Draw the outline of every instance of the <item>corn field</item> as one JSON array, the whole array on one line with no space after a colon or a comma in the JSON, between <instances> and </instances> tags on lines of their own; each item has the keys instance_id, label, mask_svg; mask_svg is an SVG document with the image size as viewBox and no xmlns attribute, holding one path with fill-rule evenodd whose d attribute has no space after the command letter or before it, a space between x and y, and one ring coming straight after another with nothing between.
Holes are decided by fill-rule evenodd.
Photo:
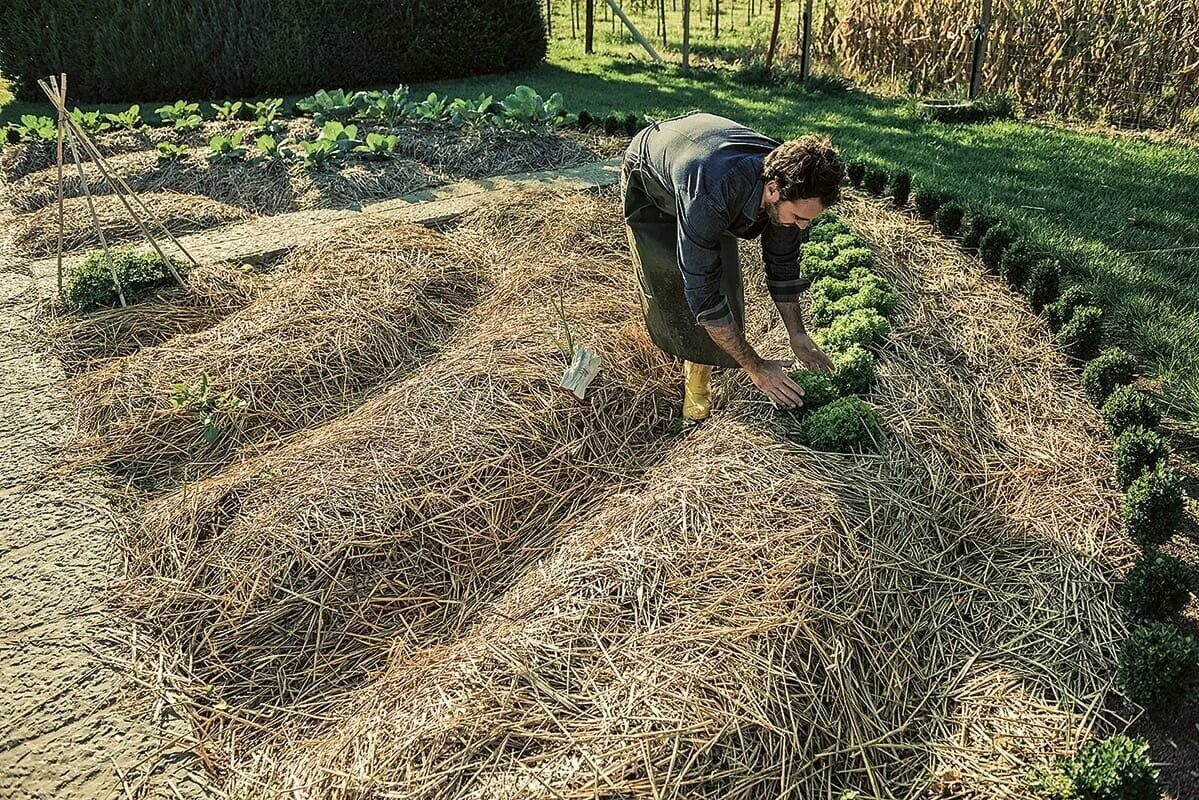
<instances>
[{"instance_id":1,"label":"corn field","mask_svg":"<svg viewBox=\"0 0 1199 800\"><path fill-rule=\"evenodd\" d=\"M1012 95L1031 112L1105 121L1133 127L1199 127L1199 0L995 0L982 77L982 92L1003 92ZM824 3L819 41L813 42L814 52L840 67L847 75L869 82L889 82L920 94L963 93L968 86L981 0L860 0Z\"/></svg>"}]
</instances>

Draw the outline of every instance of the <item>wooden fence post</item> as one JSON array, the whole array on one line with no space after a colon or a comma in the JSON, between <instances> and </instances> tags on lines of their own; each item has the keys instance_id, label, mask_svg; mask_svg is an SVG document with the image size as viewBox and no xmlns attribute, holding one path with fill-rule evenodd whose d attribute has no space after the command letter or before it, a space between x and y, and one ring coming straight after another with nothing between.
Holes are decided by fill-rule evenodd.
<instances>
[{"instance_id":1,"label":"wooden fence post","mask_svg":"<svg viewBox=\"0 0 1199 800\"><path fill-rule=\"evenodd\" d=\"M689 41L690 19L690 4L691 0L682 0L683 5L682 30L682 67L684 71L689 70Z\"/></svg>"},{"instance_id":2,"label":"wooden fence post","mask_svg":"<svg viewBox=\"0 0 1199 800\"><path fill-rule=\"evenodd\" d=\"M981 87L983 66L986 52L986 42L991 22L992 0L982 0L982 13L980 21L976 27L974 50L971 71L971 80L969 92L969 99L974 100L978 95Z\"/></svg>"},{"instance_id":3,"label":"wooden fence post","mask_svg":"<svg viewBox=\"0 0 1199 800\"><path fill-rule=\"evenodd\" d=\"M801 82L806 84L809 77L810 64L811 32L812 14L813 0L805 0L804 10L802 15L803 27L801 62Z\"/></svg>"},{"instance_id":4,"label":"wooden fence post","mask_svg":"<svg viewBox=\"0 0 1199 800\"><path fill-rule=\"evenodd\" d=\"M592 54L594 51L593 45L594 33L594 0L586 0L585 11L585 32L584 36L585 40L585 54Z\"/></svg>"}]
</instances>

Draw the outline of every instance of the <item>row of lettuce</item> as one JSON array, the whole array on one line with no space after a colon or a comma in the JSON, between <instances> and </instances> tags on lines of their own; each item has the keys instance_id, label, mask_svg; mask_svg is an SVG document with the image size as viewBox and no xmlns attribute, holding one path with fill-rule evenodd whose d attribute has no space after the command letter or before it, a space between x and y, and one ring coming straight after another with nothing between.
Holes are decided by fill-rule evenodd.
<instances>
[{"instance_id":1,"label":"row of lettuce","mask_svg":"<svg viewBox=\"0 0 1199 800\"><path fill-rule=\"evenodd\" d=\"M1157 719L1177 714L1199 695L1199 645L1177 627L1182 609L1199 586L1199 575L1188 564L1160 549L1183 529L1185 498L1182 475L1170 463L1171 447L1158 430L1162 414L1154 395L1135 386L1138 365L1130 354L1117 346L1104 349L1104 314L1091 295L1079 286L1067 286L1059 262L1045 254L1010 222L968 208L935 186L915 185L908 170L887 171L868 160L856 160L847 165L851 184L931 222L937 231L976 253L986 269L1003 278L1013 290L1023 294L1034 311L1041 314L1067 357L1081 368L1081 384L1115 440L1113 479L1125 493L1121 509L1126 534L1141 547L1140 558L1118 588L1118 600L1133 628L1120 649L1116 679L1122 694ZM1085 746L1077 756L1036 777L1039 791L1046 798L1159 798L1156 775L1149 761L1147 742L1119 736Z\"/></svg>"},{"instance_id":2,"label":"row of lettuce","mask_svg":"<svg viewBox=\"0 0 1199 800\"><path fill-rule=\"evenodd\" d=\"M874 252L831 211L814 220L801 257L801 273L810 280L808 320L815 328L812 337L834 364L830 374L804 369L793 371L790 376L804 391L804 407L787 415L797 423L798 439L814 449L843 452L862 450L872 443L881 426L879 413L859 396L869 391L875 380L875 351L891 330L887 316L894 311L898 299L887 281L873 272Z\"/></svg>"},{"instance_id":3,"label":"row of lettuce","mask_svg":"<svg viewBox=\"0 0 1199 800\"><path fill-rule=\"evenodd\" d=\"M397 157L398 136L390 132L404 125L431 126L467 132L502 131L525 134L548 133L565 126L617 136L632 136L643 123L635 114L595 117L585 110L576 115L567 111L560 92L545 98L529 86L521 85L503 99L485 94L471 100L432 92L422 98L413 97L405 85L392 90L358 91L322 90L289 104L282 98L203 104L181 100L144 113L138 104L117 112L85 111L76 107L70 114L74 122L88 136L118 132L134 133L155 127L179 133L178 141L158 141L155 145L160 162L175 162L189 158L188 138L208 120L230 123L240 129L208 137L207 159L213 163L257 162L266 163L295 161L314 169L349 159L385 160ZM5 126L0 143L49 143L57 140L57 120L50 116L23 115L20 122ZM314 138L304 139L289 134L286 119L310 117L319 129Z\"/></svg>"}]
</instances>

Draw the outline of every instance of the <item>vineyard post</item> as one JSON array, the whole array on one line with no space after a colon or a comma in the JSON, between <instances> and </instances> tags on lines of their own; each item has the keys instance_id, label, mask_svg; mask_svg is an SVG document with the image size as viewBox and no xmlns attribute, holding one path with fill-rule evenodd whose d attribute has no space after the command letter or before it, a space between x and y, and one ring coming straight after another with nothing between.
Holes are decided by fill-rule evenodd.
<instances>
[{"instance_id":1,"label":"vineyard post","mask_svg":"<svg viewBox=\"0 0 1199 800\"><path fill-rule=\"evenodd\" d=\"M803 28L801 62L801 82L806 84L809 76L810 62L811 34L811 27L813 0L805 0L803 15Z\"/></svg>"},{"instance_id":2,"label":"vineyard post","mask_svg":"<svg viewBox=\"0 0 1199 800\"><path fill-rule=\"evenodd\" d=\"M982 12L980 21L975 27L975 41L971 72L971 78L969 94L969 99L974 100L978 95L981 87L982 73L986 50L986 40L989 33L991 18L992 0L982 0Z\"/></svg>"}]
</instances>

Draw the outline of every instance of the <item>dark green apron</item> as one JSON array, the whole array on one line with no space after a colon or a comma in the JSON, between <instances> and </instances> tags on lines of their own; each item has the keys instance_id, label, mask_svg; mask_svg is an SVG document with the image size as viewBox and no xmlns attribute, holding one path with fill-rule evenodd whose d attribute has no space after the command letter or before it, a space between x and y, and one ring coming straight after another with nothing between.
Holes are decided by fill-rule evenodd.
<instances>
[{"instance_id":1,"label":"dark green apron","mask_svg":"<svg viewBox=\"0 0 1199 800\"><path fill-rule=\"evenodd\" d=\"M626 225L633 265L638 278L644 317L651 340L665 352L694 363L733 368L740 366L715 343L695 318L685 300L682 275L677 259L678 221L674 216L660 210L662 206L669 207L673 202L652 179L646 179L640 170L629 169L627 160L622 170L622 192ZM721 290L727 301L737 327L744 328L744 297L737 238L726 231L721 238Z\"/></svg>"}]
</instances>

